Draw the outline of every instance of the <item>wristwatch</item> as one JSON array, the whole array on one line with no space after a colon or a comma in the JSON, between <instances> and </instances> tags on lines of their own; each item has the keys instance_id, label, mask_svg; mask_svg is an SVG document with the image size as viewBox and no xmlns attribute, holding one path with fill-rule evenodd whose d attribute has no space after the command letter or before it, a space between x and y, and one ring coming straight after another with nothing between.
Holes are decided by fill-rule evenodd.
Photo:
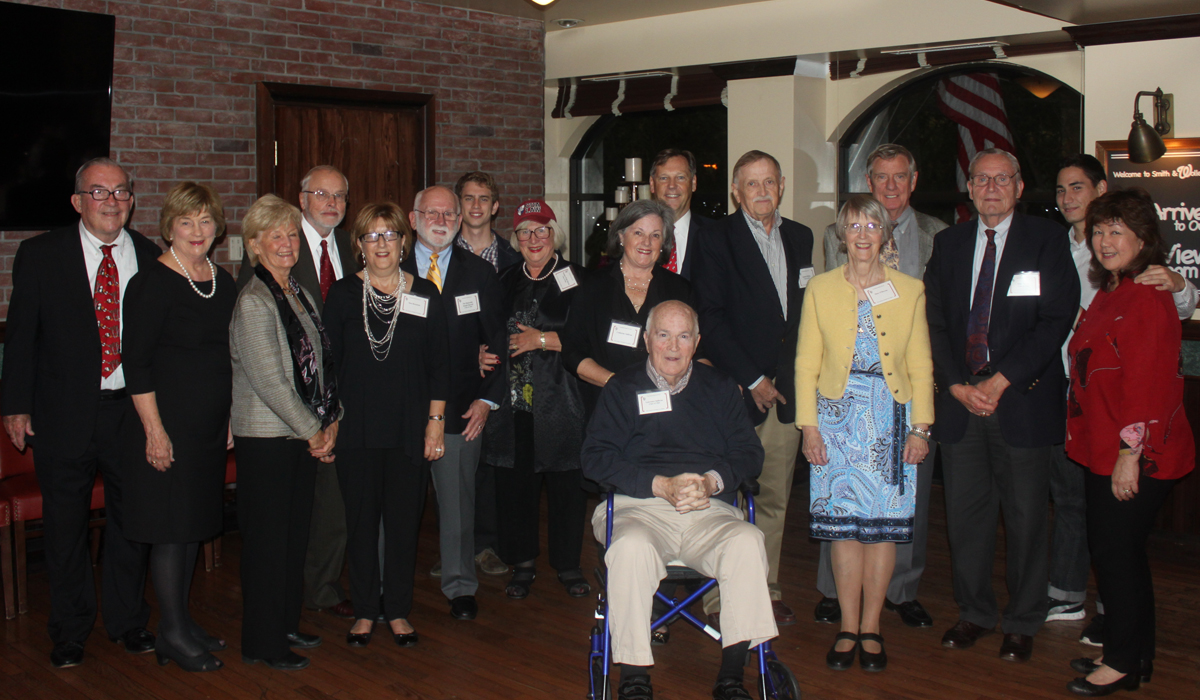
<instances>
[{"instance_id":1,"label":"wristwatch","mask_svg":"<svg viewBox=\"0 0 1200 700\"><path fill-rule=\"evenodd\" d=\"M434 421L444 421L444 415L442 414L439 414L435 415L431 415L429 416L429 420Z\"/></svg>"}]
</instances>

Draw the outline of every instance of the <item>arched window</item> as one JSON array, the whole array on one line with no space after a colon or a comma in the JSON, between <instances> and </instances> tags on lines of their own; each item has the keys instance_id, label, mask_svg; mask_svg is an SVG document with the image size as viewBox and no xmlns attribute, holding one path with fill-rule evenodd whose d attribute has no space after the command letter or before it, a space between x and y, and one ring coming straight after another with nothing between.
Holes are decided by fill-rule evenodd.
<instances>
[{"instance_id":1,"label":"arched window","mask_svg":"<svg viewBox=\"0 0 1200 700\"><path fill-rule=\"evenodd\" d=\"M868 191L865 178L867 156L879 145L890 142L905 146L914 154L919 172L918 186L911 200L914 208L952 223L959 217L974 214L958 173L958 163L974 151L968 146L964 151L964 138L1002 147L1004 138L1009 139L1019 161L1025 186L1021 201L1026 213L1058 218L1054 193L1058 162L1065 157L1082 151L1082 96L1078 92L1044 73L1012 64L984 63L954 66L926 72L891 91L857 119L839 142L839 206L851 193Z\"/></svg>"},{"instance_id":2,"label":"arched window","mask_svg":"<svg viewBox=\"0 0 1200 700\"><path fill-rule=\"evenodd\" d=\"M726 213L728 199L726 167L727 155L727 109L721 105L664 110L602 116L581 140L571 158L571 229L570 233L572 262L590 267L594 265L596 242L607 229L604 219L605 208L615 206L614 195L616 188L625 184L625 158L641 158L643 163L642 183L648 182L651 163L658 152L669 147L692 151L697 161L698 187L692 202L692 210L716 219ZM594 236L592 244L588 246L588 238Z\"/></svg>"}]
</instances>

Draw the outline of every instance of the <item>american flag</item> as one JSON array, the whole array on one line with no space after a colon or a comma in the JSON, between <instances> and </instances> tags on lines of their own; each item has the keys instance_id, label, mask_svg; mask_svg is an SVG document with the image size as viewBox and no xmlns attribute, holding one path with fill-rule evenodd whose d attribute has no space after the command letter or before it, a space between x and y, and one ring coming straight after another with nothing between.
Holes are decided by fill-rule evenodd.
<instances>
[{"instance_id":1,"label":"american flag","mask_svg":"<svg viewBox=\"0 0 1200 700\"><path fill-rule=\"evenodd\" d=\"M944 114L958 125L959 137L956 177L959 191L967 192L968 166L971 159L978 151L993 147L1003 149L1015 155L1015 151L997 75L988 73L969 73L942 79L938 85L939 107ZM970 215L968 207L964 203L956 208L957 222L969 221Z\"/></svg>"}]
</instances>

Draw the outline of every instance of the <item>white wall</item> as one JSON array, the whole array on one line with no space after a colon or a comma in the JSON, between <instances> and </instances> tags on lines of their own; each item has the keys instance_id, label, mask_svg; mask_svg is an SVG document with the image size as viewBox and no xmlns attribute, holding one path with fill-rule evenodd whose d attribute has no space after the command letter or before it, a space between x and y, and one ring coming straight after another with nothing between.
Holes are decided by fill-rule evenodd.
<instances>
[{"instance_id":1,"label":"white wall","mask_svg":"<svg viewBox=\"0 0 1200 700\"><path fill-rule=\"evenodd\" d=\"M1152 91L1159 87L1174 95L1173 125L1175 138L1200 138L1200 41L1200 37L1171 40L1088 47L1085 51L1085 123L1084 142L1086 151L1094 152L1095 141L1127 139L1131 127L1134 95L1139 91ZM1153 123L1151 108L1152 100L1143 97L1142 110L1149 123Z\"/></svg>"},{"instance_id":2,"label":"white wall","mask_svg":"<svg viewBox=\"0 0 1200 700\"><path fill-rule=\"evenodd\" d=\"M556 214L556 219L565 230L570 231L570 157L590 127L594 124L598 117L581 117L569 119L556 119L551 116L557 96L557 88L546 88L544 102L545 108L544 119L545 137L544 141L545 175L544 198ZM569 238L565 251L570 255Z\"/></svg>"}]
</instances>

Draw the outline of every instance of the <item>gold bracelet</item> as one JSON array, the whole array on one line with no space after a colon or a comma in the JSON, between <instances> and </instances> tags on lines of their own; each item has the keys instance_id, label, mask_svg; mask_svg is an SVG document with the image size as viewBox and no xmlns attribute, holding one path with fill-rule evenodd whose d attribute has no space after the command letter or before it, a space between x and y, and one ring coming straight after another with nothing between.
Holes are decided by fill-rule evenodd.
<instances>
[{"instance_id":1,"label":"gold bracelet","mask_svg":"<svg viewBox=\"0 0 1200 700\"><path fill-rule=\"evenodd\" d=\"M546 350L546 337L544 332L540 332L540 338L541 350Z\"/></svg>"}]
</instances>

